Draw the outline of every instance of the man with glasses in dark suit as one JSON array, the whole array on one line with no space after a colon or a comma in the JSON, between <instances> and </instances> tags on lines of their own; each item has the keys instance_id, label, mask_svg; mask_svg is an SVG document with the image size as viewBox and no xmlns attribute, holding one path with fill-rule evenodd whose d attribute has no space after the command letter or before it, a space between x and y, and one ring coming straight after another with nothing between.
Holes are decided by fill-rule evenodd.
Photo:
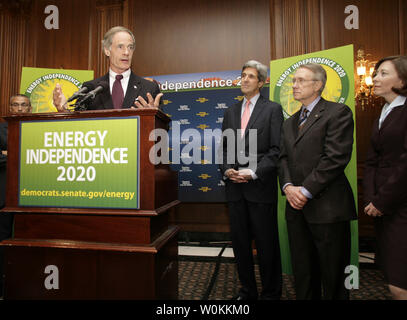
<instances>
[{"instance_id":1,"label":"man with glasses in dark suit","mask_svg":"<svg viewBox=\"0 0 407 320\"><path fill-rule=\"evenodd\" d=\"M349 299L349 293L345 287L345 267L350 265L350 220L357 218L355 204L352 190L344 171L351 158L352 152L354 123L352 112L347 105L327 101L321 97L327 78L325 69L320 64L306 64L298 68L293 77L293 98L302 103L301 109L284 122L280 147L279 172L280 185L287 199L286 208L286 217L297 299L337 299ZM321 282L323 291L321 296Z\"/></svg>"}]
</instances>

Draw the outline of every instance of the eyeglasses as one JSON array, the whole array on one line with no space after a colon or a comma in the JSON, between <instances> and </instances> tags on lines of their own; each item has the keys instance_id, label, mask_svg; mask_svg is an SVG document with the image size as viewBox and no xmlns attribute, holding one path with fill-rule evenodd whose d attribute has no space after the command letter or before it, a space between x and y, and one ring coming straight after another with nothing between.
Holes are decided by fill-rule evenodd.
<instances>
[{"instance_id":1,"label":"eyeglasses","mask_svg":"<svg viewBox=\"0 0 407 320\"><path fill-rule=\"evenodd\" d=\"M299 85L303 85L306 83L304 82L315 81L319 81L315 79L313 79L309 80L301 78L293 78L293 85L297 84Z\"/></svg>"}]
</instances>

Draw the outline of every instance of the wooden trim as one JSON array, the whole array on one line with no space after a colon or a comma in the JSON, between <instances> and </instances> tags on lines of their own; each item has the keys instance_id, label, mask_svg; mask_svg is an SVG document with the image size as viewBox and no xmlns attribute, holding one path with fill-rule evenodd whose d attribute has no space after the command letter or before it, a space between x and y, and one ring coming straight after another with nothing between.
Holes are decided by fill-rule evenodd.
<instances>
[{"instance_id":1,"label":"wooden trim","mask_svg":"<svg viewBox=\"0 0 407 320\"><path fill-rule=\"evenodd\" d=\"M270 37L273 51L271 57L276 59L313 52L321 50L323 39L322 23L321 22L322 13L321 0L298 0L292 1L270 0L270 5L271 25L270 27L271 33Z\"/></svg>"},{"instance_id":2,"label":"wooden trim","mask_svg":"<svg viewBox=\"0 0 407 320\"><path fill-rule=\"evenodd\" d=\"M144 109L112 109L90 110L70 112L45 113L23 114L11 114L5 117L4 116L5 120L10 121L22 121L45 120L58 120L80 118L114 117L149 116L154 116L167 123L169 123L170 119L162 110L158 109L152 109L146 108Z\"/></svg>"},{"instance_id":3,"label":"wooden trim","mask_svg":"<svg viewBox=\"0 0 407 320\"><path fill-rule=\"evenodd\" d=\"M0 243L0 247L23 246L54 248L73 249L88 250L97 250L120 251L124 252L157 253L169 239L171 239L175 234L179 232L179 227L175 226L169 226L167 230L160 235L155 241L147 245L139 245L117 244L111 243L89 242L83 241L61 240L56 239L52 240L40 239L26 239L16 238L5 240Z\"/></svg>"},{"instance_id":4,"label":"wooden trim","mask_svg":"<svg viewBox=\"0 0 407 320\"><path fill-rule=\"evenodd\" d=\"M95 74L95 78L99 77L107 73L109 63L102 50L102 46L101 41L104 35L112 26L123 25L124 10L123 9L124 5L123 0L118 0L110 1L107 0L103 1L97 1L94 14L93 12L90 25L91 43L89 53L90 69L93 69Z\"/></svg>"},{"instance_id":5,"label":"wooden trim","mask_svg":"<svg viewBox=\"0 0 407 320\"><path fill-rule=\"evenodd\" d=\"M308 53L322 50L321 49L321 29L320 0L308 0L306 4L307 8L306 9L306 14L305 18L306 24L306 52Z\"/></svg>"},{"instance_id":6,"label":"wooden trim","mask_svg":"<svg viewBox=\"0 0 407 320\"><path fill-rule=\"evenodd\" d=\"M399 10L398 9L399 15L399 52L402 56L403 55L406 53L405 50L405 35L404 16L404 5L405 1L401 0L398 0L398 4Z\"/></svg>"},{"instance_id":7,"label":"wooden trim","mask_svg":"<svg viewBox=\"0 0 407 320\"><path fill-rule=\"evenodd\" d=\"M283 30L282 9L282 5L281 0L270 0L270 16L271 24L270 22L271 45L271 59L279 59L284 57L284 53L283 46L284 48L283 35Z\"/></svg>"},{"instance_id":8,"label":"wooden trim","mask_svg":"<svg viewBox=\"0 0 407 320\"><path fill-rule=\"evenodd\" d=\"M123 3L122 7L123 15L123 26L127 27L128 29L129 25L129 0L124 0Z\"/></svg>"},{"instance_id":9,"label":"wooden trim","mask_svg":"<svg viewBox=\"0 0 407 320\"><path fill-rule=\"evenodd\" d=\"M6 207L0 210L0 212L19 213L23 213L54 214L86 215L114 216L157 216L178 205L180 202L178 199L161 207L154 210L121 209L114 209L92 208L48 208L40 207L42 208L24 207Z\"/></svg>"},{"instance_id":10,"label":"wooden trim","mask_svg":"<svg viewBox=\"0 0 407 320\"><path fill-rule=\"evenodd\" d=\"M21 70L25 62L26 50L26 46L25 46L27 23L24 16L14 13L2 12L0 15L0 27L2 31L2 36L0 40L0 47L1 51L0 56L0 99L1 107L0 112L1 116L8 114L9 102L9 98L13 95L19 92L19 88L21 76Z\"/></svg>"},{"instance_id":11,"label":"wooden trim","mask_svg":"<svg viewBox=\"0 0 407 320\"><path fill-rule=\"evenodd\" d=\"M323 0L319 0L319 6L320 26L321 44L321 50L325 50L325 35L324 22L325 24L324 17L324 2Z\"/></svg>"}]
</instances>

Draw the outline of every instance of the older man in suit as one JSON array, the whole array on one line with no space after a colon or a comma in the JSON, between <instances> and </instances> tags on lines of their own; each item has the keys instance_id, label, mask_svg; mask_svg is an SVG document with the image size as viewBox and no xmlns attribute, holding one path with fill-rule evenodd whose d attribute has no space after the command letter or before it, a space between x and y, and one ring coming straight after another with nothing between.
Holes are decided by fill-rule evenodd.
<instances>
[{"instance_id":1,"label":"older man in suit","mask_svg":"<svg viewBox=\"0 0 407 320\"><path fill-rule=\"evenodd\" d=\"M130 68L135 47L135 38L132 32L127 28L120 26L116 26L107 31L103 40L103 49L104 53L109 60L109 72L103 76L92 81L87 82L90 88L95 88L101 83L105 83L108 87L96 96L95 99L88 102L86 108L89 109L111 109L134 108L159 108L162 95L158 86L155 82L144 79L133 73ZM67 100L62 91L61 85L57 84L53 93L53 102L58 111L63 112L67 110Z\"/></svg>"},{"instance_id":2,"label":"older man in suit","mask_svg":"<svg viewBox=\"0 0 407 320\"><path fill-rule=\"evenodd\" d=\"M252 238L256 244L262 287L261 299L279 299L281 295L282 278L281 273L281 262L278 235L277 220L277 168L278 162L280 133L283 120L282 109L280 105L266 99L259 93L267 78L267 67L259 62L252 60L243 65L241 77L241 90L244 96L243 100L225 111L222 129L224 133L221 145L223 149L223 161L220 167L225 179L226 187L226 196L229 208L232 243L240 281L242 286L236 300L257 299L258 295L255 277L252 249Z\"/></svg>"},{"instance_id":3,"label":"older man in suit","mask_svg":"<svg viewBox=\"0 0 407 320\"><path fill-rule=\"evenodd\" d=\"M352 112L346 105L327 101L320 97L326 82L326 73L323 67L317 64L306 64L297 69L293 78L293 98L302 103L302 108L283 123L279 168L280 185L287 198L286 217L297 299L321 299L321 281L324 299L348 299L349 294L344 285L345 275L345 267L350 264L350 220L357 218L355 204L352 191L344 171L352 155L353 133L354 126Z\"/></svg>"}]
</instances>

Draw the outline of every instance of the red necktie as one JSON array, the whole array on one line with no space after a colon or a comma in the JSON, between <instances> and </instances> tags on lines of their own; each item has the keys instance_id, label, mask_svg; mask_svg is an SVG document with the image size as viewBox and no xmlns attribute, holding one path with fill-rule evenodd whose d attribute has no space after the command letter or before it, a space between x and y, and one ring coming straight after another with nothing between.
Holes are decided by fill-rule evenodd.
<instances>
[{"instance_id":1,"label":"red necktie","mask_svg":"<svg viewBox=\"0 0 407 320\"><path fill-rule=\"evenodd\" d=\"M245 106L245 107L241 120L241 137L243 137L245 132L245 130L249 121L250 117L250 111L249 107L250 103L250 100L248 100Z\"/></svg>"},{"instance_id":2,"label":"red necktie","mask_svg":"<svg viewBox=\"0 0 407 320\"><path fill-rule=\"evenodd\" d=\"M123 77L123 75L116 75L116 79L114 82L112 90L112 96L113 104L115 109L119 109L123 107L122 106L124 98L124 92L121 84L121 80Z\"/></svg>"}]
</instances>

